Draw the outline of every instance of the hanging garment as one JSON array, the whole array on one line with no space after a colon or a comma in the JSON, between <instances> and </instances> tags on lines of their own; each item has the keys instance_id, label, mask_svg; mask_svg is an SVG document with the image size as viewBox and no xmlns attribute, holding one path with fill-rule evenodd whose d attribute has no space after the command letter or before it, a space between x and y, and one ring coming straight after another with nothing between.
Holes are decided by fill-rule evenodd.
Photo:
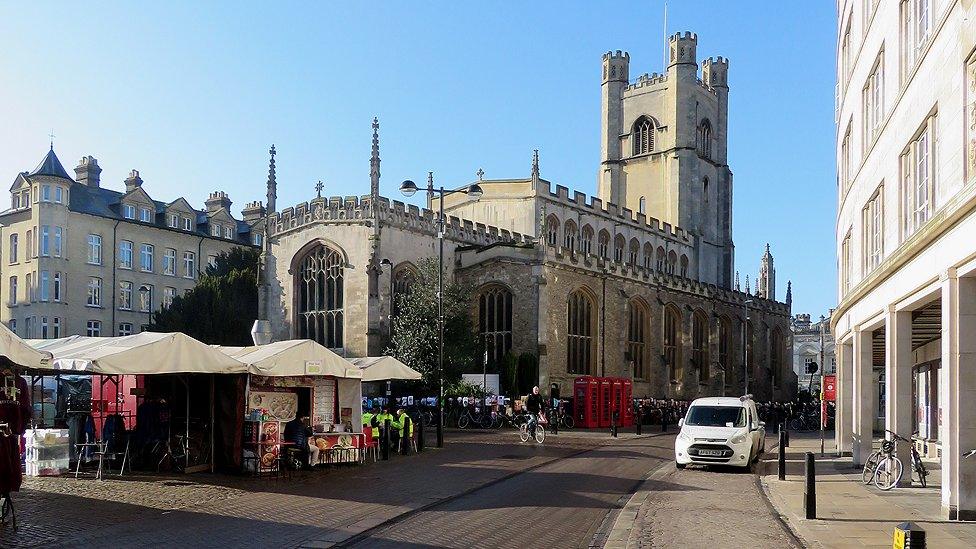
<instances>
[{"instance_id":1,"label":"hanging garment","mask_svg":"<svg viewBox=\"0 0 976 549\"><path fill-rule=\"evenodd\" d=\"M6 423L9 428L9 434L0 435L0 493L18 492L22 482L22 476L20 454L20 440L30 421L31 415L30 393L26 380L19 376L15 376L15 380L11 380L10 386L15 388L17 395L10 395L6 393L0 396L0 423Z\"/></svg>"}]
</instances>

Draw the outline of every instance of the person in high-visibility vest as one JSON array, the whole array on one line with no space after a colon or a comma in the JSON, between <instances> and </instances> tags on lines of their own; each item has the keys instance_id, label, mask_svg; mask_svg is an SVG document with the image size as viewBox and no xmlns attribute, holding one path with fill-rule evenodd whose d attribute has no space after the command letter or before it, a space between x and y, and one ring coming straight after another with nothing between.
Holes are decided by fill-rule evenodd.
<instances>
[{"instance_id":1,"label":"person in high-visibility vest","mask_svg":"<svg viewBox=\"0 0 976 549\"><path fill-rule=\"evenodd\" d=\"M399 433L399 438L403 446L402 448L405 454L413 437L413 421L402 408L397 411L396 427Z\"/></svg>"},{"instance_id":2,"label":"person in high-visibility vest","mask_svg":"<svg viewBox=\"0 0 976 549\"><path fill-rule=\"evenodd\" d=\"M379 423L377 419L379 412L379 407L374 405L374 406L371 412L364 412L362 415L362 423L364 427L364 433L367 428L371 429L373 438L378 440L379 434Z\"/></svg>"},{"instance_id":3,"label":"person in high-visibility vest","mask_svg":"<svg viewBox=\"0 0 976 549\"><path fill-rule=\"evenodd\" d=\"M395 436L396 428L395 424L396 418L390 413L389 409L385 409L375 416L379 428L385 428L385 424L386 420L390 420L391 424L391 444L395 444ZM379 436L378 432L374 435Z\"/></svg>"}]
</instances>

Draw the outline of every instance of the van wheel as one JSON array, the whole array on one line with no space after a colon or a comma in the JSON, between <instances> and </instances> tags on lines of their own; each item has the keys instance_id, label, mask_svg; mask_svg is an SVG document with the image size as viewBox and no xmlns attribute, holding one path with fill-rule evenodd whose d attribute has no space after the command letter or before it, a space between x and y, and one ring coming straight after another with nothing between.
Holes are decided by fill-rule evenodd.
<instances>
[{"instance_id":1,"label":"van wheel","mask_svg":"<svg viewBox=\"0 0 976 549\"><path fill-rule=\"evenodd\" d=\"M675 465L676 469L685 469L687 464L683 464L681 463L675 462Z\"/></svg>"}]
</instances>

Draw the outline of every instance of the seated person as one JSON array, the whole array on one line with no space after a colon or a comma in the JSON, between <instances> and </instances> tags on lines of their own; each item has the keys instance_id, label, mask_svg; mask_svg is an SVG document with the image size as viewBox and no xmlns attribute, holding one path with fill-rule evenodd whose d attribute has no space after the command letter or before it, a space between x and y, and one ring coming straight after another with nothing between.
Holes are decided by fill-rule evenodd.
<instances>
[{"instance_id":1,"label":"seated person","mask_svg":"<svg viewBox=\"0 0 976 549\"><path fill-rule=\"evenodd\" d=\"M309 426L309 417L306 416L301 418L297 417L286 423L283 435L283 441L294 443L294 450L300 453L302 461L307 465L317 463L318 457L317 447L313 455L309 442L309 438L311 434L311 429ZM308 458L312 458L311 462Z\"/></svg>"}]
</instances>

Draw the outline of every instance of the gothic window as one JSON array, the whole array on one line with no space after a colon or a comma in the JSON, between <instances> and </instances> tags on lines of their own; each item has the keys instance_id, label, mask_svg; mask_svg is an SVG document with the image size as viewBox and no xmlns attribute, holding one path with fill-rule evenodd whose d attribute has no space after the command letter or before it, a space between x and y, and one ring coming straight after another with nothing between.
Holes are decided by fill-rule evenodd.
<instances>
[{"instance_id":1,"label":"gothic window","mask_svg":"<svg viewBox=\"0 0 976 549\"><path fill-rule=\"evenodd\" d=\"M699 154L705 158L711 158L712 148L712 131L710 123L706 118L700 125L699 129L698 142Z\"/></svg>"},{"instance_id":2,"label":"gothic window","mask_svg":"<svg viewBox=\"0 0 976 549\"><path fill-rule=\"evenodd\" d=\"M551 214L546 221L546 228L547 242L548 246L554 247L558 245L559 222L557 217Z\"/></svg>"},{"instance_id":3,"label":"gothic window","mask_svg":"<svg viewBox=\"0 0 976 549\"><path fill-rule=\"evenodd\" d=\"M658 271L663 272L665 271L665 260L666 256L665 251L663 247L658 247L656 254L656 267Z\"/></svg>"},{"instance_id":4,"label":"gothic window","mask_svg":"<svg viewBox=\"0 0 976 549\"><path fill-rule=\"evenodd\" d=\"M699 382L706 382L710 376L708 360L708 323L704 313L700 311L696 311L693 316L692 329L692 361L694 366L698 373Z\"/></svg>"},{"instance_id":5,"label":"gothic window","mask_svg":"<svg viewBox=\"0 0 976 549\"><path fill-rule=\"evenodd\" d=\"M680 260L680 276L685 277L689 276L688 275L689 258L686 255L682 254Z\"/></svg>"},{"instance_id":6,"label":"gothic window","mask_svg":"<svg viewBox=\"0 0 976 549\"><path fill-rule=\"evenodd\" d=\"M614 241L614 254L613 259L617 262L623 262L624 258L624 250L626 245L626 241L624 236L620 234L617 234Z\"/></svg>"},{"instance_id":7,"label":"gothic window","mask_svg":"<svg viewBox=\"0 0 976 549\"><path fill-rule=\"evenodd\" d=\"M781 368L783 360L784 350L783 334L778 327L773 332L770 341L770 363L772 382L773 386L780 386L781 374Z\"/></svg>"},{"instance_id":8,"label":"gothic window","mask_svg":"<svg viewBox=\"0 0 976 549\"><path fill-rule=\"evenodd\" d=\"M628 343L627 347L628 357L632 365L633 379L646 379L647 352L646 337L648 330L649 313L646 306L641 300L632 300L629 307L630 311L628 329Z\"/></svg>"},{"instance_id":9,"label":"gothic window","mask_svg":"<svg viewBox=\"0 0 976 549\"><path fill-rule=\"evenodd\" d=\"M311 339L329 348L343 348L344 300L344 274L343 259L340 253L322 244L308 252L300 262L296 278L298 289L298 338Z\"/></svg>"},{"instance_id":10,"label":"gothic window","mask_svg":"<svg viewBox=\"0 0 976 549\"><path fill-rule=\"evenodd\" d=\"M709 199L709 180L706 176L703 180L702 188L703 202L708 205Z\"/></svg>"},{"instance_id":11,"label":"gothic window","mask_svg":"<svg viewBox=\"0 0 976 549\"><path fill-rule=\"evenodd\" d=\"M487 366L492 367L499 365L504 357L512 348L513 297L511 292L500 286L490 286L479 295L479 332L485 347Z\"/></svg>"},{"instance_id":12,"label":"gothic window","mask_svg":"<svg viewBox=\"0 0 976 549\"><path fill-rule=\"evenodd\" d=\"M730 372L729 368L732 345L732 339L731 324L727 318L723 317L719 319L718 328L718 363L721 368L726 374L727 379Z\"/></svg>"},{"instance_id":13,"label":"gothic window","mask_svg":"<svg viewBox=\"0 0 976 549\"><path fill-rule=\"evenodd\" d=\"M594 329L596 324L594 316L595 308L592 300L584 290L580 289L570 294L568 299L567 354L567 373L585 375L592 373L595 357L595 344Z\"/></svg>"},{"instance_id":14,"label":"gothic window","mask_svg":"<svg viewBox=\"0 0 976 549\"><path fill-rule=\"evenodd\" d=\"M677 255L675 251L672 250L668 252L667 261L667 270L668 274L675 274L678 260Z\"/></svg>"},{"instance_id":15,"label":"gothic window","mask_svg":"<svg viewBox=\"0 0 976 549\"><path fill-rule=\"evenodd\" d=\"M628 262L631 266L635 267L639 264L640 246L639 242L636 238L632 238L630 242L629 249Z\"/></svg>"},{"instance_id":16,"label":"gothic window","mask_svg":"<svg viewBox=\"0 0 976 549\"><path fill-rule=\"evenodd\" d=\"M599 235L598 248L598 255L603 259L609 259L609 248L610 238L609 233L605 230L601 230Z\"/></svg>"},{"instance_id":17,"label":"gothic window","mask_svg":"<svg viewBox=\"0 0 976 549\"><path fill-rule=\"evenodd\" d=\"M649 243L645 243L643 250L643 267L648 270L652 269L654 258L654 251L653 246Z\"/></svg>"},{"instance_id":18,"label":"gothic window","mask_svg":"<svg viewBox=\"0 0 976 549\"><path fill-rule=\"evenodd\" d=\"M414 286L417 280L417 273L412 265L407 264L397 268L393 275L393 283L392 308L391 315L396 317L401 307L400 302L411 293Z\"/></svg>"},{"instance_id":19,"label":"gothic window","mask_svg":"<svg viewBox=\"0 0 976 549\"><path fill-rule=\"evenodd\" d=\"M581 231L580 248L581 253L588 255L592 252L593 229L589 225L585 225Z\"/></svg>"},{"instance_id":20,"label":"gothic window","mask_svg":"<svg viewBox=\"0 0 976 549\"><path fill-rule=\"evenodd\" d=\"M671 381L678 381L680 378L680 349L679 330L681 323L681 315L677 308L672 305L667 305L664 310L663 333L663 341L664 359L666 370Z\"/></svg>"},{"instance_id":21,"label":"gothic window","mask_svg":"<svg viewBox=\"0 0 976 549\"><path fill-rule=\"evenodd\" d=\"M642 116L635 123L633 129L633 156L649 153L654 150L654 126L650 119Z\"/></svg>"},{"instance_id":22,"label":"gothic window","mask_svg":"<svg viewBox=\"0 0 976 549\"><path fill-rule=\"evenodd\" d=\"M571 253L575 253L578 235L576 225L572 220L567 220L564 226L564 232L563 247Z\"/></svg>"}]
</instances>

